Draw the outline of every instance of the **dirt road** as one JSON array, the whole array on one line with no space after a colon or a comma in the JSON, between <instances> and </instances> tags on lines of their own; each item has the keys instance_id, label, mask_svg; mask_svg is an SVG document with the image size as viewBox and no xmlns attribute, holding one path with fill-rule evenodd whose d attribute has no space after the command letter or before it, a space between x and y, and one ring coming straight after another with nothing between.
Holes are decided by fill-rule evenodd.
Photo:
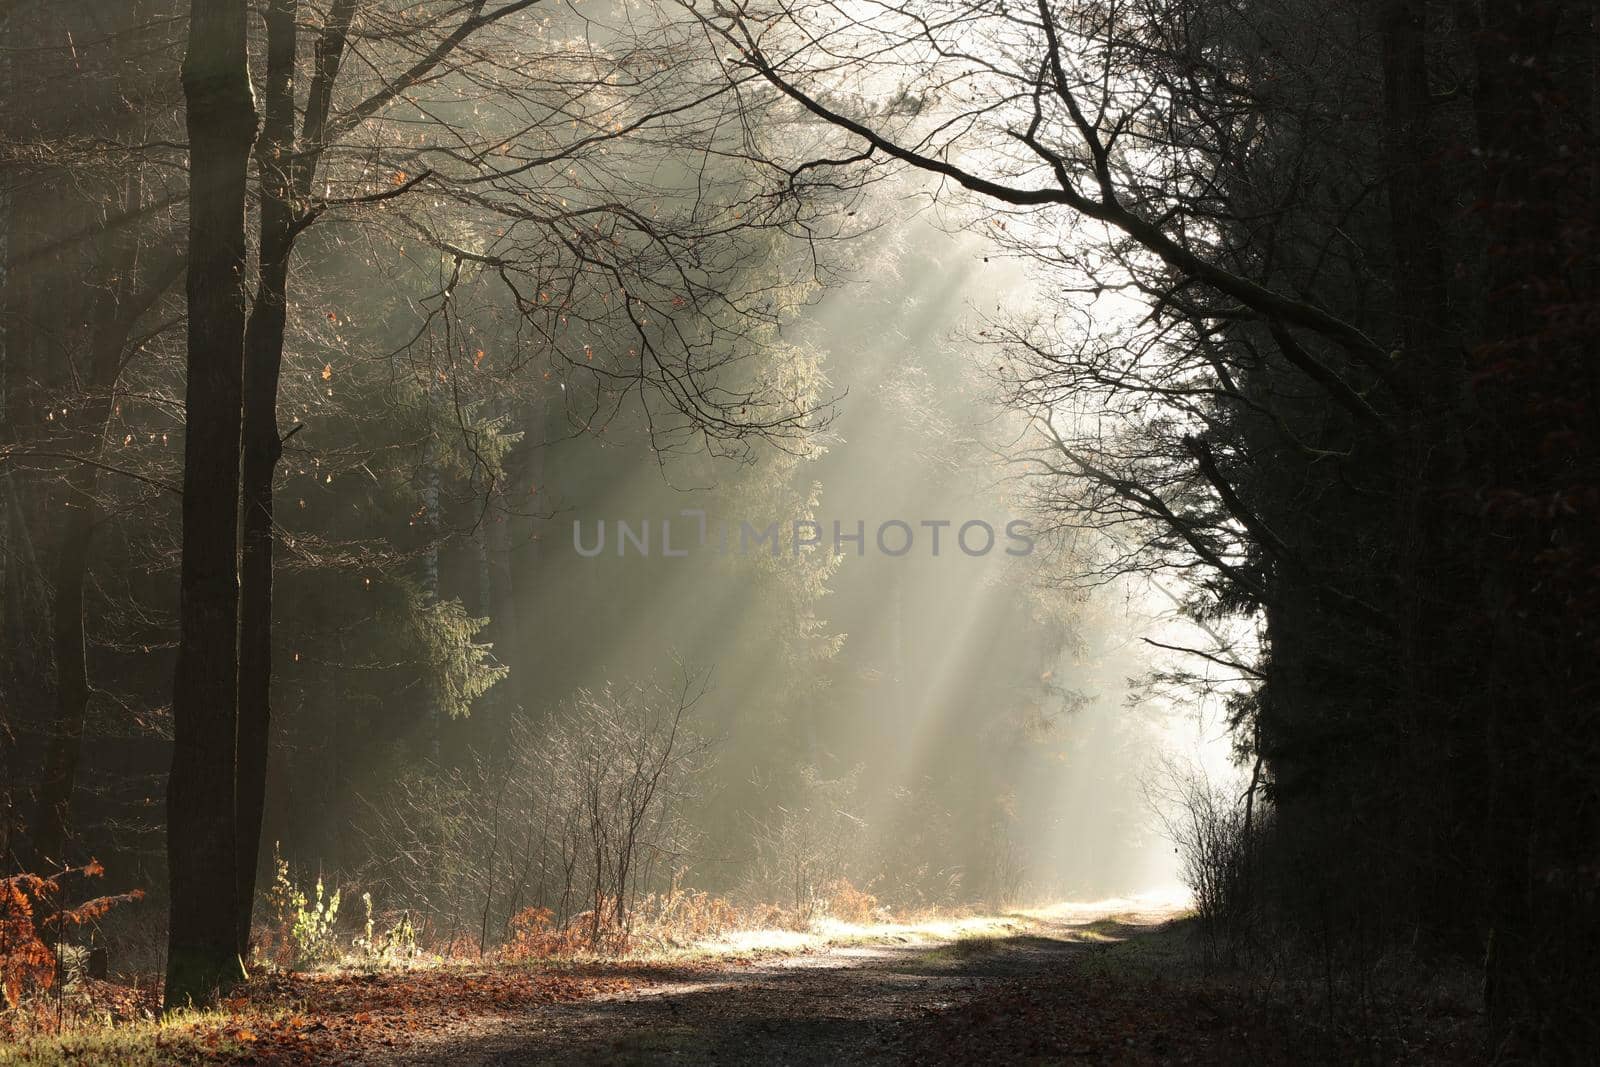
<instances>
[{"instance_id":1,"label":"dirt road","mask_svg":"<svg viewBox=\"0 0 1600 1067\"><path fill-rule=\"evenodd\" d=\"M1211 955L1192 921L1175 921L1172 907L1125 901L1060 907L1017 915L850 927L830 925L803 933L743 930L723 942L637 960L458 962L399 970L353 970L261 975L219 1010L161 1024L85 1027L0 1048L2 1062L273 1065L752 1064L770 1065L1168 1064L1455 1064L1479 1061L1482 1017L1474 995L1431 968L1389 986L1334 984L1327 970L1205 966Z\"/></svg>"},{"instance_id":2,"label":"dirt road","mask_svg":"<svg viewBox=\"0 0 1600 1067\"><path fill-rule=\"evenodd\" d=\"M902 1062L943 1058L939 1047L927 1047L939 1028L929 1024L947 1019L1093 971L1096 959L1156 930L1171 915L1160 912L1079 912L1013 921L1009 926L951 938L888 935L853 944L836 944L800 954L642 971L638 987L622 995L582 1003L540 1006L517 1018L471 1021L459 1032L388 1051L380 1061L419 1064L480 1065L574 1063L848 1064ZM965 1061L984 1050L951 1050L951 1061ZM1118 1043L1113 1048L1124 1059L1133 1047Z\"/></svg>"}]
</instances>

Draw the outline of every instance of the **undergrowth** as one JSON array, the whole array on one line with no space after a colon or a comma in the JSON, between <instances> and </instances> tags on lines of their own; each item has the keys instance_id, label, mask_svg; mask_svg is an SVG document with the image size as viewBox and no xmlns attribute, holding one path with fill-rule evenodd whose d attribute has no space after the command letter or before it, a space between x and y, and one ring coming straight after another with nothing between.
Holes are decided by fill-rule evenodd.
<instances>
[{"instance_id":1,"label":"undergrowth","mask_svg":"<svg viewBox=\"0 0 1600 1067\"><path fill-rule=\"evenodd\" d=\"M485 952L476 937L428 938L426 924L405 913L379 913L370 894L329 887L321 877L309 885L297 883L281 856L274 855L273 880L258 911L261 920L252 940L252 968L257 992L299 974L338 980L341 975L469 974L503 965L559 965L580 961L635 961L701 952L716 954L719 940L741 931L780 930L803 934L831 923L867 925L890 918L874 897L839 878L803 913L773 904L738 905L719 895L678 887L640 897L623 910L601 901L605 915L627 915L627 925L595 924L592 910L559 920L549 908L527 907L514 914L502 943ZM159 976L152 974L117 982L99 980L58 961L73 958L77 948L44 938L45 910L37 905L59 891L58 880L13 878L0 883L8 921L0 930L0 973L8 976L4 1009L0 1014L0 1063L105 1062L130 1063L179 1063L213 1058L254 1037L244 1019L259 1015L247 997L234 998L210 1012L185 1013L162 1020ZM50 909L54 923L87 923L125 897L101 897L68 909Z\"/></svg>"}]
</instances>

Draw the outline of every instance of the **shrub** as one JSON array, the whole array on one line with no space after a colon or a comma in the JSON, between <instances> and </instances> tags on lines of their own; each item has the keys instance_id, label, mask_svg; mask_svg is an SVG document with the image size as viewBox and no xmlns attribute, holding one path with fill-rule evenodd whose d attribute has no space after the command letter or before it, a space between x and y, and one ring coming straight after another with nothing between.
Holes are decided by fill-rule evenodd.
<instances>
[{"instance_id":1,"label":"shrub","mask_svg":"<svg viewBox=\"0 0 1600 1067\"><path fill-rule=\"evenodd\" d=\"M1197 916L1213 953L1234 956L1251 921L1253 904L1252 862L1260 826L1253 826L1245 804L1197 773L1168 770L1169 783L1158 800L1157 813L1180 858L1180 879L1193 894Z\"/></svg>"},{"instance_id":2,"label":"shrub","mask_svg":"<svg viewBox=\"0 0 1600 1067\"><path fill-rule=\"evenodd\" d=\"M581 916L566 924L558 924L551 909L543 907L529 907L516 914L510 922L510 938L500 950L503 957L512 960L524 960L574 956L589 946L589 931Z\"/></svg>"},{"instance_id":3,"label":"shrub","mask_svg":"<svg viewBox=\"0 0 1600 1067\"><path fill-rule=\"evenodd\" d=\"M848 879L840 878L831 882L822 889L826 902L825 910L830 917L844 923L865 924L874 921L879 913L877 896L856 889Z\"/></svg>"},{"instance_id":4,"label":"shrub","mask_svg":"<svg viewBox=\"0 0 1600 1067\"><path fill-rule=\"evenodd\" d=\"M342 894L337 888L328 896L321 876L317 880L312 893L308 894L295 884L288 864L274 845L274 880L267 893L268 925L256 948L257 956L287 970L331 962L339 956L339 950L335 928Z\"/></svg>"},{"instance_id":5,"label":"shrub","mask_svg":"<svg viewBox=\"0 0 1600 1067\"><path fill-rule=\"evenodd\" d=\"M24 873L0 879L0 995L7 1007L15 1009L29 992L44 992L56 985L59 969L57 952L50 947L71 931L94 923L117 904L142 899L142 891L96 897L70 908L61 903L64 878L74 875L91 878L103 875L104 869L93 859L81 868L65 868L50 877Z\"/></svg>"},{"instance_id":6,"label":"shrub","mask_svg":"<svg viewBox=\"0 0 1600 1067\"><path fill-rule=\"evenodd\" d=\"M503 745L454 769L427 768L387 782L383 793L366 800L370 810L367 862L357 875L362 883L413 914L434 944L460 945L470 936L481 955L497 941L515 941L518 921L532 942L543 943L559 928L563 935L577 911L585 915L592 952L619 952L633 927L632 907L644 894L670 880L667 864L690 851L691 837L674 809L683 805L709 746L689 733L687 718L704 686L704 674L689 673L672 689L649 685L579 692L549 724L518 716L510 722ZM553 913L537 932L530 925L541 908Z\"/></svg>"},{"instance_id":7,"label":"shrub","mask_svg":"<svg viewBox=\"0 0 1600 1067\"><path fill-rule=\"evenodd\" d=\"M363 932L354 939L352 947L366 964L394 964L412 961L421 955L417 933L409 913L402 912L387 921L381 928L374 915L371 893L363 892L361 896L364 912Z\"/></svg>"},{"instance_id":8,"label":"shrub","mask_svg":"<svg viewBox=\"0 0 1600 1067\"><path fill-rule=\"evenodd\" d=\"M852 812L858 806L859 766L843 777L831 779L822 778L815 768L801 769L795 803L777 808L768 819L755 827L756 856L746 873L739 897L754 909L769 902L782 902L782 914L772 914L760 926L803 929L827 907L827 888L844 880L863 846L864 821Z\"/></svg>"},{"instance_id":9,"label":"shrub","mask_svg":"<svg viewBox=\"0 0 1600 1067\"><path fill-rule=\"evenodd\" d=\"M633 914L635 936L666 946L682 946L717 937L740 924L737 909L726 899L703 891L682 889L675 881L672 887L664 893L646 895L635 907Z\"/></svg>"}]
</instances>

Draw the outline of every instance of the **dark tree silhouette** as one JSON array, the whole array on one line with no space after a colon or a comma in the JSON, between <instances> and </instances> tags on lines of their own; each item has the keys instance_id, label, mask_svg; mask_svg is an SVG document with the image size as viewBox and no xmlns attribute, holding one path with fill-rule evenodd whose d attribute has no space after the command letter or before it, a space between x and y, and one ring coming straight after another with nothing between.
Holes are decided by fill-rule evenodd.
<instances>
[{"instance_id":1,"label":"dark tree silhouette","mask_svg":"<svg viewBox=\"0 0 1600 1067\"><path fill-rule=\"evenodd\" d=\"M191 7L188 51L183 66L191 181L188 255L188 338L178 661L174 693L174 753L168 788L168 858L171 903L165 997L168 1008L207 1001L242 975L234 891L240 858L236 810L236 752L238 729L238 501L246 300L245 203L250 152L258 128L246 46L248 6L243 0L197 0Z\"/></svg>"},{"instance_id":2,"label":"dark tree silhouette","mask_svg":"<svg viewBox=\"0 0 1600 1067\"><path fill-rule=\"evenodd\" d=\"M1109 571L1189 574L1195 619L1242 613L1265 623L1254 699L1235 705L1241 742L1273 802L1274 904L1308 927L1340 922L1388 944L1418 941L1486 960L1486 995L1499 1052L1562 1058L1593 1044L1596 1012L1592 943L1596 849L1593 642L1573 606L1592 602L1594 447L1595 380L1569 324L1594 309L1594 273L1575 243L1593 233L1594 117L1595 71L1587 15L1541 4L1448 5L1396 0L1330 12L1307 5L1249 12L1178 0L1150 5L1036 3L1019 8L956 1L931 5L694 4L708 32L730 47L729 79L763 81L836 133L825 149L801 156L768 153L781 186L859 182L883 166L918 170L986 215L1003 245L1054 270L1070 300L1136 294L1149 314L1112 329L1062 330L1070 306L988 331L1006 353L1000 377L1041 428L1041 504L1064 525L1094 525L1119 539Z\"/></svg>"}]
</instances>

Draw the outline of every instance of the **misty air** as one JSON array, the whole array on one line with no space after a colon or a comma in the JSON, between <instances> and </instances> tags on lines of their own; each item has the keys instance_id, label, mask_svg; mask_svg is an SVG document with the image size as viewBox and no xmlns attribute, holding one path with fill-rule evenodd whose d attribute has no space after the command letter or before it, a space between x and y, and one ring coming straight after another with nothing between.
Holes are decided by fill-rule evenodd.
<instances>
[{"instance_id":1,"label":"misty air","mask_svg":"<svg viewBox=\"0 0 1600 1067\"><path fill-rule=\"evenodd\" d=\"M1600 151L1600 18L1592 5L1506 0L888 2L884 0L0 0L0 1064L1579 1064L1600 1060Z\"/></svg>"}]
</instances>

